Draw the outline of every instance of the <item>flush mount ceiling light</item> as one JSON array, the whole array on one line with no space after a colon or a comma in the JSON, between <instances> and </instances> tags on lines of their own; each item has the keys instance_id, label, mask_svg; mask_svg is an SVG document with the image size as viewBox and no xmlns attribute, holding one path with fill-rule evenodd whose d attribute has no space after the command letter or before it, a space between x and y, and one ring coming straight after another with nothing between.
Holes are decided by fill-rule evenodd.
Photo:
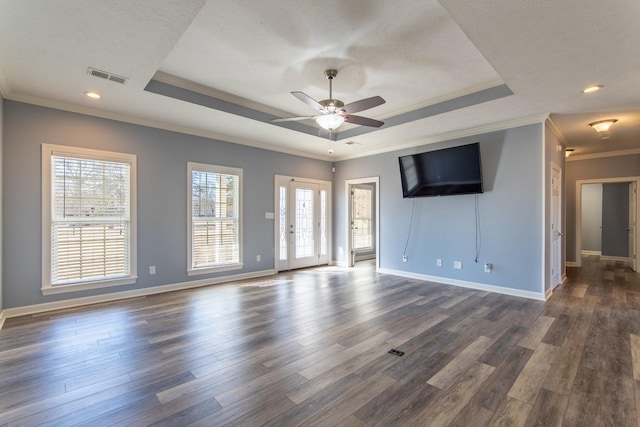
<instances>
[{"instance_id":1,"label":"flush mount ceiling light","mask_svg":"<svg viewBox=\"0 0 640 427\"><path fill-rule=\"evenodd\" d=\"M591 86L587 87L581 91L581 92L586 94L596 92L603 88L603 85L593 85Z\"/></svg>"},{"instance_id":2,"label":"flush mount ceiling light","mask_svg":"<svg viewBox=\"0 0 640 427\"><path fill-rule=\"evenodd\" d=\"M87 97L94 99L100 99L101 97L102 96L98 93L93 91L86 91L84 92Z\"/></svg>"},{"instance_id":3,"label":"flush mount ceiling light","mask_svg":"<svg viewBox=\"0 0 640 427\"><path fill-rule=\"evenodd\" d=\"M608 131L611 126L618 121L616 120L618 119L605 119L607 120L602 120L590 123L589 126L590 126L598 132L601 132Z\"/></svg>"}]
</instances>

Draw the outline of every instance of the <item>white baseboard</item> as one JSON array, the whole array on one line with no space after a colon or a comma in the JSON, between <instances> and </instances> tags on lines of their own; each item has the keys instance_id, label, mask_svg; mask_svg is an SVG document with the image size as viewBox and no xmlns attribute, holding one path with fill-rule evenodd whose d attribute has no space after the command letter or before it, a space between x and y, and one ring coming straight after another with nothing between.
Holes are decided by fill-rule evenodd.
<instances>
[{"instance_id":1,"label":"white baseboard","mask_svg":"<svg viewBox=\"0 0 640 427\"><path fill-rule=\"evenodd\" d=\"M581 250L581 255L586 256L595 255L599 256L601 255L601 251L597 251Z\"/></svg>"},{"instance_id":2,"label":"white baseboard","mask_svg":"<svg viewBox=\"0 0 640 427\"><path fill-rule=\"evenodd\" d=\"M576 267L578 266L577 262L571 261L566 261L565 264L566 267Z\"/></svg>"},{"instance_id":3,"label":"white baseboard","mask_svg":"<svg viewBox=\"0 0 640 427\"><path fill-rule=\"evenodd\" d=\"M540 293L504 287L460 280L442 277L426 275L422 274L383 268L379 270L382 273L421 280L436 282L449 285L480 290L504 294L514 296L545 301L546 301L545 294L541 292Z\"/></svg>"},{"instance_id":4,"label":"white baseboard","mask_svg":"<svg viewBox=\"0 0 640 427\"><path fill-rule=\"evenodd\" d=\"M203 279L173 284L169 284L146 288L78 298L71 299L60 301L4 309L0 315L0 329L1 329L5 319L8 318L39 313L55 310L72 308L92 304L110 302L125 299L145 296L174 291L194 288L236 281L268 276L276 274L274 269L224 276L215 278Z\"/></svg>"}]
</instances>

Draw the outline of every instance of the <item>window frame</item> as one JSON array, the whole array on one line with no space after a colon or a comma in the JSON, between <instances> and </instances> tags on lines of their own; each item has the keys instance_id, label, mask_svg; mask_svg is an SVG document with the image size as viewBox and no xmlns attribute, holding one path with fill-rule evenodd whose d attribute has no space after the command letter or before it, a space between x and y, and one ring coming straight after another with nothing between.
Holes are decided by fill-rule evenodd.
<instances>
[{"instance_id":1,"label":"window frame","mask_svg":"<svg viewBox=\"0 0 640 427\"><path fill-rule=\"evenodd\" d=\"M374 247L373 221L374 209L374 190L372 186L360 184L358 185L354 185L352 189L353 193L354 203L356 203L356 192L365 191L369 193L368 199L367 214L369 215L357 217L355 210L352 215L354 223L357 220L366 221L367 227L367 234L370 245L356 248L355 237L353 240L352 245L355 252L368 252L373 251Z\"/></svg>"},{"instance_id":2,"label":"window frame","mask_svg":"<svg viewBox=\"0 0 640 427\"><path fill-rule=\"evenodd\" d=\"M131 154L44 143L42 147L42 186L41 190L42 200L42 290L43 295L57 294L109 287L134 284L137 280L137 155ZM63 284L52 284L52 224L53 220L52 203L53 194L52 167L52 156L59 156L91 160L116 162L129 164L129 239L128 243L129 263L129 275L113 278L80 280Z\"/></svg>"},{"instance_id":3,"label":"window frame","mask_svg":"<svg viewBox=\"0 0 640 427\"><path fill-rule=\"evenodd\" d=\"M243 261L243 169L234 167L216 165L193 162L187 162L187 275L191 276L243 269L244 266ZM228 175L233 175L238 177L237 201L238 217L238 233L237 237L238 243L238 262L203 266L204 267L193 267L193 219L192 212L193 190L193 171Z\"/></svg>"}]
</instances>

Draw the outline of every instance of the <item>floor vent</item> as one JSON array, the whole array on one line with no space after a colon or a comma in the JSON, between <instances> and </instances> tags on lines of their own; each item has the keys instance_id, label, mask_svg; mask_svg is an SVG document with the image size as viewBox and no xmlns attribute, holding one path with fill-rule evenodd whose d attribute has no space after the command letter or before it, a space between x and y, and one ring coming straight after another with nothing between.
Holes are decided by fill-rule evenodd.
<instances>
[{"instance_id":1,"label":"floor vent","mask_svg":"<svg viewBox=\"0 0 640 427\"><path fill-rule=\"evenodd\" d=\"M120 76L115 74L100 70L89 67L87 71L88 74L95 77L115 82L121 84L126 84L128 78Z\"/></svg>"},{"instance_id":2,"label":"floor vent","mask_svg":"<svg viewBox=\"0 0 640 427\"><path fill-rule=\"evenodd\" d=\"M405 353L402 351L396 349L392 349L387 353L398 356L403 356Z\"/></svg>"}]
</instances>

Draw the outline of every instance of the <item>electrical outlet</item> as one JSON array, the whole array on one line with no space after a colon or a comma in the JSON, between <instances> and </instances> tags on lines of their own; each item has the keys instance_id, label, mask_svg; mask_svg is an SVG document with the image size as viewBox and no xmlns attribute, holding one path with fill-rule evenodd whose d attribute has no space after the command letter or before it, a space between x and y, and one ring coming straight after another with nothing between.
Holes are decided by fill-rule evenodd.
<instances>
[{"instance_id":1,"label":"electrical outlet","mask_svg":"<svg viewBox=\"0 0 640 427\"><path fill-rule=\"evenodd\" d=\"M149 274L152 275L156 274L156 266L149 266Z\"/></svg>"},{"instance_id":2,"label":"electrical outlet","mask_svg":"<svg viewBox=\"0 0 640 427\"><path fill-rule=\"evenodd\" d=\"M462 262L460 261L454 261L453 265L454 269L458 269L461 270L462 268Z\"/></svg>"},{"instance_id":3,"label":"electrical outlet","mask_svg":"<svg viewBox=\"0 0 640 427\"><path fill-rule=\"evenodd\" d=\"M490 263L486 263L484 266L484 272L487 273L491 273L492 269L493 269L493 265Z\"/></svg>"},{"instance_id":4,"label":"electrical outlet","mask_svg":"<svg viewBox=\"0 0 640 427\"><path fill-rule=\"evenodd\" d=\"M436 261L436 266L438 267L442 267L443 263L442 259L438 258Z\"/></svg>"},{"instance_id":5,"label":"electrical outlet","mask_svg":"<svg viewBox=\"0 0 640 427\"><path fill-rule=\"evenodd\" d=\"M259 262L261 262L261 255L257 255L256 257L256 261Z\"/></svg>"},{"instance_id":6,"label":"electrical outlet","mask_svg":"<svg viewBox=\"0 0 640 427\"><path fill-rule=\"evenodd\" d=\"M402 260L402 261L406 263L407 261L408 263L408 257L407 255L403 255Z\"/></svg>"}]
</instances>

